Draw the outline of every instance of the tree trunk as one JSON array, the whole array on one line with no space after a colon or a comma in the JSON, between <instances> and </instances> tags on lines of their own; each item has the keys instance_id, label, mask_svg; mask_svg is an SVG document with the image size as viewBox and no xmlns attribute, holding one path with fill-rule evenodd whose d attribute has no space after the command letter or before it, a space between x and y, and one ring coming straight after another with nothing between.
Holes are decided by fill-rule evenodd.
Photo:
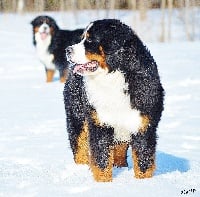
<instances>
[{"instance_id":1,"label":"tree trunk","mask_svg":"<svg viewBox=\"0 0 200 197\"><path fill-rule=\"evenodd\" d=\"M137 16L136 13L137 15L136 10L137 6L136 8L137 2L136 0L132 0L132 6L131 4L132 10L132 15L133 13L132 22L133 29L137 27Z\"/></svg>"},{"instance_id":2,"label":"tree trunk","mask_svg":"<svg viewBox=\"0 0 200 197\"><path fill-rule=\"evenodd\" d=\"M190 10L189 0L185 0L185 21L186 35L189 41L190 40L191 40L190 28L189 19L190 15L189 17L189 8Z\"/></svg>"},{"instance_id":3,"label":"tree trunk","mask_svg":"<svg viewBox=\"0 0 200 197\"><path fill-rule=\"evenodd\" d=\"M194 40L195 38L195 8L194 10L195 6L195 0L191 0L191 39Z\"/></svg>"},{"instance_id":4,"label":"tree trunk","mask_svg":"<svg viewBox=\"0 0 200 197\"><path fill-rule=\"evenodd\" d=\"M36 11L40 11L38 12L44 11L45 7L45 2L44 1L46 0L35 0L34 3L35 12Z\"/></svg>"},{"instance_id":5,"label":"tree trunk","mask_svg":"<svg viewBox=\"0 0 200 197\"><path fill-rule=\"evenodd\" d=\"M141 21L144 21L146 18L146 0L140 0L139 3L140 18Z\"/></svg>"},{"instance_id":6,"label":"tree trunk","mask_svg":"<svg viewBox=\"0 0 200 197\"><path fill-rule=\"evenodd\" d=\"M106 3L107 4L106 8L107 10L106 14L106 18L109 18L110 13L109 15L110 12L113 19L114 17L115 19L115 12L114 14L115 8L115 0L109 0L111 1L107 0Z\"/></svg>"},{"instance_id":7,"label":"tree trunk","mask_svg":"<svg viewBox=\"0 0 200 197\"><path fill-rule=\"evenodd\" d=\"M163 42L165 41L165 14L166 0L162 0L161 3L161 10L162 14L161 21L161 32L160 41Z\"/></svg>"},{"instance_id":8,"label":"tree trunk","mask_svg":"<svg viewBox=\"0 0 200 197\"><path fill-rule=\"evenodd\" d=\"M18 0L17 5L17 13L21 13L19 14L23 13L24 9L24 0Z\"/></svg>"},{"instance_id":9,"label":"tree trunk","mask_svg":"<svg viewBox=\"0 0 200 197\"><path fill-rule=\"evenodd\" d=\"M168 11L169 15L168 16L168 41L172 40L171 39L171 26L172 14L173 4L173 0L168 0Z\"/></svg>"},{"instance_id":10,"label":"tree trunk","mask_svg":"<svg viewBox=\"0 0 200 197\"><path fill-rule=\"evenodd\" d=\"M64 11L65 9L65 0L60 0L60 11Z\"/></svg>"}]
</instances>

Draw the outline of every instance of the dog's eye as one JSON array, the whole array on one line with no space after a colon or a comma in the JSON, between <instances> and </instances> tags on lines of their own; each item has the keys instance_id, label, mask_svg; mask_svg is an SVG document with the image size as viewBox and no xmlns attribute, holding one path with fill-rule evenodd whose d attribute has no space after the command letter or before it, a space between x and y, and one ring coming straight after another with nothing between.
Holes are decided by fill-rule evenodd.
<instances>
[{"instance_id":1,"label":"dog's eye","mask_svg":"<svg viewBox=\"0 0 200 197\"><path fill-rule=\"evenodd\" d=\"M89 44L90 43L92 42L92 39L88 37L86 40Z\"/></svg>"}]
</instances>

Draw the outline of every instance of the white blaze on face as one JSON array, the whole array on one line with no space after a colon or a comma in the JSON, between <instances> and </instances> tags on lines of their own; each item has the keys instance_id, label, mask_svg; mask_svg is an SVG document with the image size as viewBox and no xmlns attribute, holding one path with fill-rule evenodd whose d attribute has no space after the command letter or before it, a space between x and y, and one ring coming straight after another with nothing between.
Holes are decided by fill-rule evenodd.
<instances>
[{"instance_id":1,"label":"white blaze on face","mask_svg":"<svg viewBox=\"0 0 200 197\"><path fill-rule=\"evenodd\" d=\"M51 42L51 38L50 29L49 25L45 23L43 23L39 28L37 33L35 33L35 37L36 43L37 45L41 45L40 48L41 48L41 46L43 47L46 51L49 46Z\"/></svg>"},{"instance_id":2,"label":"white blaze on face","mask_svg":"<svg viewBox=\"0 0 200 197\"><path fill-rule=\"evenodd\" d=\"M84 40L86 39L83 39L80 43L73 45L72 44L73 50L71 57L71 61L77 64L84 64L90 61L88 59L85 54Z\"/></svg>"},{"instance_id":3,"label":"white blaze on face","mask_svg":"<svg viewBox=\"0 0 200 197\"><path fill-rule=\"evenodd\" d=\"M37 43L41 42L48 43L52 40L51 39L50 28L48 24L44 23L39 27L37 34L36 32L35 37Z\"/></svg>"},{"instance_id":4,"label":"white blaze on face","mask_svg":"<svg viewBox=\"0 0 200 197\"><path fill-rule=\"evenodd\" d=\"M72 44L73 52L71 56L71 61L72 61L78 64L84 64L89 62L90 60L86 57L85 52L84 41L85 43L86 37L87 32L89 29L93 24L92 22L86 29L84 32L84 37L83 39L80 43L73 45Z\"/></svg>"},{"instance_id":5,"label":"white blaze on face","mask_svg":"<svg viewBox=\"0 0 200 197\"><path fill-rule=\"evenodd\" d=\"M44 23L39 28L38 32L36 34L35 32L36 47L37 53L40 60L43 63L47 69L55 70L55 64L53 62L54 57L52 53L51 55L48 50L49 46L51 43L52 36L51 36L50 32L50 28L48 24Z\"/></svg>"}]
</instances>

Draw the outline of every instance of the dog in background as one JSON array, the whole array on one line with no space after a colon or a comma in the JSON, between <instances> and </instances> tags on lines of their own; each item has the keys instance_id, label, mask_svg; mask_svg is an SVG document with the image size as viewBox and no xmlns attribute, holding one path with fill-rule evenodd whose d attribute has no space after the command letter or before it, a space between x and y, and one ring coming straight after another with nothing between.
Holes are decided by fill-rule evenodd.
<instances>
[{"instance_id":1,"label":"dog in background","mask_svg":"<svg viewBox=\"0 0 200 197\"><path fill-rule=\"evenodd\" d=\"M72 46L67 48L66 53L68 59L71 63L71 70L69 80L66 82L64 90L64 97L67 125L67 129L75 163L80 164L88 164L96 181L112 181L112 166L123 167L127 166L127 151L130 145L132 149L132 155L134 166L135 178L147 178L152 177L156 166L155 161L156 144L157 140L156 130L163 110L163 104L164 92L158 72L156 63L148 50L132 29L118 20L112 19L105 19L92 22L84 31L81 42Z\"/></svg>"},{"instance_id":2,"label":"dog in background","mask_svg":"<svg viewBox=\"0 0 200 197\"><path fill-rule=\"evenodd\" d=\"M33 43L36 48L38 56L41 62L44 64L46 73L46 81L48 82L52 82L53 80L54 74L56 70L58 70L60 75L60 80L61 82L65 82L67 77L68 69L68 63L66 60L66 54L65 49L69 46L79 42L81 38L82 32L83 34L83 29L79 29L71 31L67 30L61 30L56 23L54 19L48 16L38 16L31 22L33 29Z\"/></svg>"}]
</instances>

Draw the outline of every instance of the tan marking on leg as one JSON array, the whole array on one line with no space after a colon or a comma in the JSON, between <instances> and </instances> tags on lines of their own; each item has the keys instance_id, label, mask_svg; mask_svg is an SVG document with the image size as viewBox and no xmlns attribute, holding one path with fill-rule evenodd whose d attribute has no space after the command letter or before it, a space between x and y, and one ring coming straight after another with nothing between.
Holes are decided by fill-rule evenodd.
<instances>
[{"instance_id":1,"label":"tan marking on leg","mask_svg":"<svg viewBox=\"0 0 200 197\"><path fill-rule=\"evenodd\" d=\"M112 147L110 150L108 162L108 164L106 168L104 169L99 168L95 163L94 159L91 158L90 165L91 170L93 174L93 176L95 180L95 181L100 182L111 182L112 180L112 176L113 160L113 156L114 152Z\"/></svg>"},{"instance_id":2,"label":"tan marking on leg","mask_svg":"<svg viewBox=\"0 0 200 197\"><path fill-rule=\"evenodd\" d=\"M97 113L94 109L91 113L91 117L96 126L102 125L101 124L98 117Z\"/></svg>"},{"instance_id":3,"label":"tan marking on leg","mask_svg":"<svg viewBox=\"0 0 200 197\"><path fill-rule=\"evenodd\" d=\"M151 178L153 175L155 168L155 162L153 163L151 167L147 169L145 173L143 173L140 169L138 165L138 159L137 155L135 151L132 151L132 155L134 164L134 169L135 177L140 179L145 178ZM155 161L155 158L154 159Z\"/></svg>"},{"instance_id":4,"label":"tan marking on leg","mask_svg":"<svg viewBox=\"0 0 200 197\"><path fill-rule=\"evenodd\" d=\"M54 75L55 71L56 70L47 70L46 73L46 82L52 82L53 80Z\"/></svg>"},{"instance_id":5,"label":"tan marking on leg","mask_svg":"<svg viewBox=\"0 0 200 197\"><path fill-rule=\"evenodd\" d=\"M75 155L74 160L76 164L89 164L89 155L88 138L88 126L87 122L84 122L84 124L81 132L77 140L77 151Z\"/></svg>"},{"instance_id":6,"label":"tan marking on leg","mask_svg":"<svg viewBox=\"0 0 200 197\"><path fill-rule=\"evenodd\" d=\"M64 76L60 77L60 81L61 83L65 83L66 82L66 78L67 77Z\"/></svg>"},{"instance_id":7,"label":"tan marking on leg","mask_svg":"<svg viewBox=\"0 0 200 197\"><path fill-rule=\"evenodd\" d=\"M139 132L144 133L147 129L149 125L150 121L147 115L143 115L142 118L142 124L139 130Z\"/></svg>"},{"instance_id":8,"label":"tan marking on leg","mask_svg":"<svg viewBox=\"0 0 200 197\"><path fill-rule=\"evenodd\" d=\"M128 143L122 142L118 144L115 144L114 147L114 166L121 167L127 167L127 155Z\"/></svg>"},{"instance_id":9,"label":"tan marking on leg","mask_svg":"<svg viewBox=\"0 0 200 197\"><path fill-rule=\"evenodd\" d=\"M61 78L60 76L60 81L61 83L65 83L67 79L67 69L66 71L65 69L64 74Z\"/></svg>"}]
</instances>

